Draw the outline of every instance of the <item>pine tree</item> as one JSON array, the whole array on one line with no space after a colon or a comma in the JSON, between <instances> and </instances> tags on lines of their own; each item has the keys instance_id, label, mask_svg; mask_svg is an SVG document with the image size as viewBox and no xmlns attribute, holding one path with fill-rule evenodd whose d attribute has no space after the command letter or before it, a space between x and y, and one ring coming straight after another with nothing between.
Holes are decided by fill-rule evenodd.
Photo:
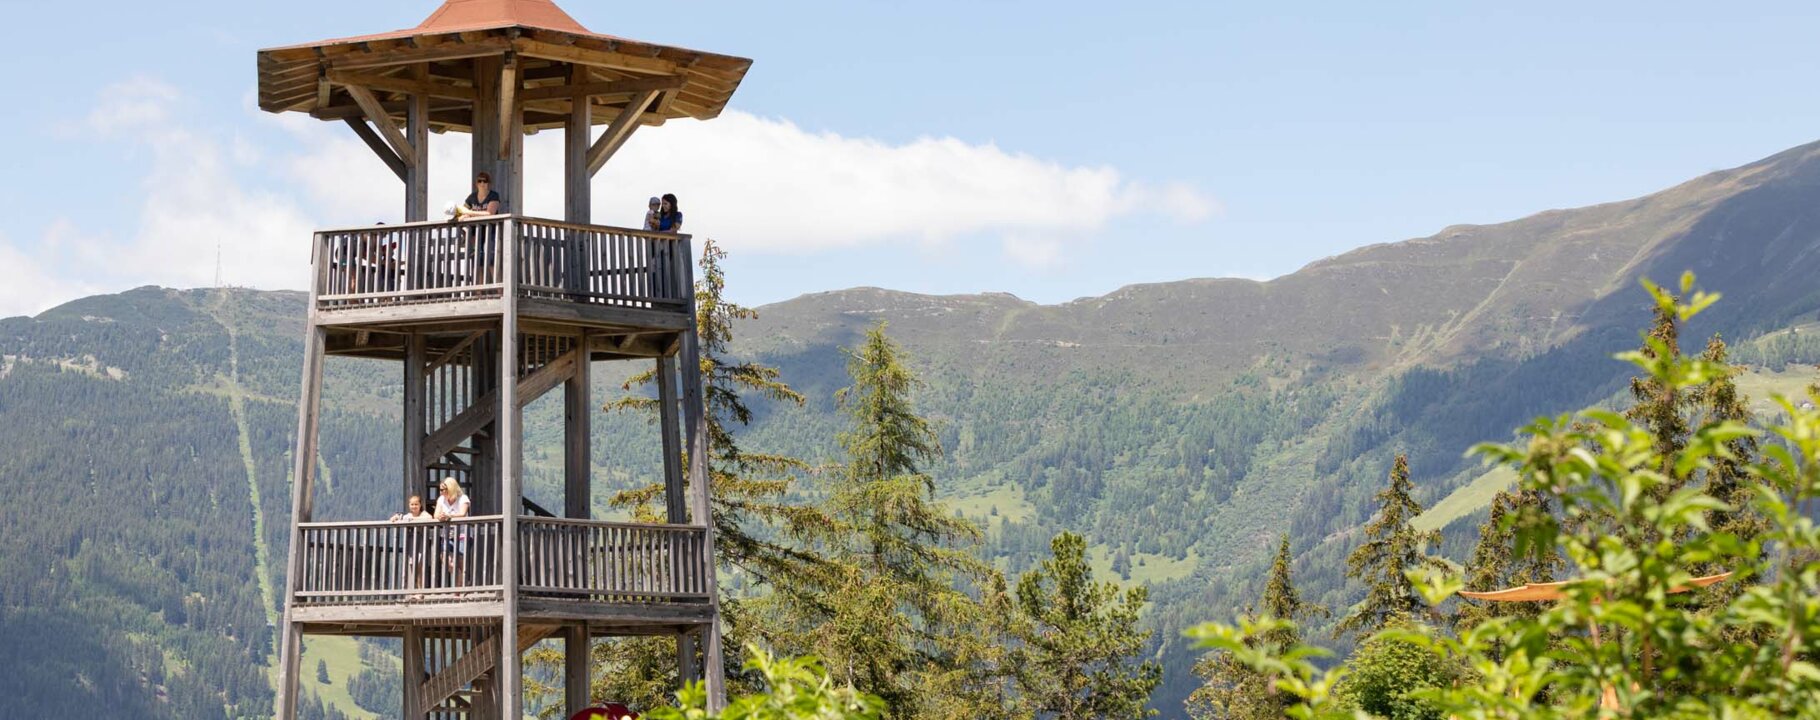
<instances>
[{"instance_id":1,"label":"pine tree","mask_svg":"<svg viewBox=\"0 0 1820 720\"><path fill-rule=\"evenodd\" d=\"M1467 564L1465 582L1468 589L1486 591L1556 580L1566 566L1557 549L1551 545L1521 541L1525 531L1540 523L1554 522L1549 503L1541 493L1519 489L1503 491L1495 496L1486 522L1480 526L1479 536ZM1494 617L1519 616L1532 617L1543 609L1542 605L1527 603L1478 603L1461 600L1454 611L1455 627L1463 631Z\"/></svg>"},{"instance_id":2,"label":"pine tree","mask_svg":"<svg viewBox=\"0 0 1820 720\"><path fill-rule=\"evenodd\" d=\"M761 640L788 653L805 650L802 639L787 637L784 624L774 619L769 604L795 602L831 588L839 574L814 549L833 532L835 522L813 504L791 500L796 476L809 470L807 464L794 457L749 451L739 445L735 430L753 419L747 396L800 407L806 399L781 379L778 369L754 362L736 362L727 357L735 323L756 318L756 312L725 299L724 251L710 238L702 248L695 291L697 331L710 470L710 496L718 562L751 581L753 595L723 597L722 616L727 668L740 666L736 654L749 642ZM675 639L667 637L640 637L593 643L591 650L596 670L592 691L595 695L646 706L667 703L678 684ZM661 522L662 484L655 484L615 494L611 504L629 509L641 520ZM655 418L659 407L656 398L632 396L608 404L607 410L645 412ZM540 647L527 657L531 666L552 669L562 664L560 651ZM656 384L654 370L629 377L625 390ZM527 691L553 696L559 689L527 681ZM728 678L735 693L756 690L741 685L739 675Z\"/></svg>"},{"instance_id":3,"label":"pine tree","mask_svg":"<svg viewBox=\"0 0 1820 720\"><path fill-rule=\"evenodd\" d=\"M1378 516L1365 528L1366 540L1349 555L1347 577L1366 583L1366 598L1337 625L1336 632L1368 635L1382 628L1394 617L1414 618L1425 608L1425 602L1405 573L1412 570L1440 567L1438 562L1425 554L1426 545L1440 542L1439 531L1418 531L1410 524L1424 509L1412 498L1406 457L1400 453L1395 456L1388 487L1376 495L1379 506Z\"/></svg>"},{"instance_id":4,"label":"pine tree","mask_svg":"<svg viewBox=\"0 0 1820 720\"><path fill-rule=\"evenodd\" d=\"M1655 448L1665 460L1677 454L1684 445L1690 430L1683 414L1685 398L1677 389L1645 374L1630 381L1630 390L1635 404L1623 413L1630 421L1645 428L1655 439ZM1640 349L1641 354L1650 359L1677 358L1681 355L1678 342L1679 326L1673 302L1661 302L1656 305L1651 326ZM1669 483L1657 488L1658 497L1665 498L1677 488L1676 484ZM1672 468L1663 466L1663 474L1672 476Z\"/></svg>"},{"instance_id":5,"label":"pine tree","mask_svg":"<svg viewBox=\"0 0 1820 720\"><path fill-rule=\"evenodd\" d=\"M868 331L860 347L850 352L848 368L853 384L837 393L837 402L851 424L836 438L846 457L828 501L828 512L852 534L836 550L842 573L841 590L822 599L824 619L805 618L813 628L813 649L837 679L886 699L892 718L921 717L926 708L941 704L929 696L931 687L953 687L929 680L974 672L983 612L979 603L959 588L991 581L990 569L959 545L977 543L982 531L970 521L950 514L933 498L934 480L921 469L940 455L939 443L932 425L916 413L910 395L919 383L881 323Z\"/></svg>"},{"instance_id":6,"label":"pine tree","mask_svg":"<svg viewBox=\"0 0 1820 720\"><path fill-rule=\"evenodd\" d=\"M1733 458L1713 457L1711 466L1705 470L1705 493L1729 505L1728 509L1708 511L1706 520L1714 532L1728 533L1744 542L1757 542L1770 528L1770 521L1756 510L1754 503L1760 481L1749 473L1748 467L1757 460L1758 444L1756 438L1747 436L1730 440L1725 444ZM1737 388L1734 379L1739 371L1729 366L1727 346L1720 336L1714 334L1701 356L1702 361L1727 366L1720 378L1694 389L1692 401L1703 423L1729 421L1747 424L1752 421L1747 399ZM1724 607L1744 592L1745 584L1740 582L1727 582L1700 593L1696 601L1707 607ZM1736 569L1708 563L1694 568L1695 575L1715 574ZM1763 550L1759 547L1758 558L1762 558Z\"/></svg>"},{"instance_id":7,"label":"pine tree","mask_svg":"<svg viewBox=\"0 0 1820 720\"><path fill-rule=\"evenodd\" d=\"M329 684L331 681L326 664L326 660L319 659L316 670L316 679L319 684Z\"/></svg>"},{"instance_id":8,"label":"pine tree","mask_svg":"<svg viewBox=\"0 0 1820 720\"><path fill-rule=\"evenodd\" d=\"M1188 712L1195 718L1231 720L1272 720L1283 717L1285 712L1294 702L1293 696L1278 691L1271 676L1238 663L1227 652L1216 652L1197 661L1193 671L1204 683L1188 698ZM1246 614L1298 621L1308 615L1326 615L1325 609L1303 602L1290 577L1292 560L1288 535L1282 537L1263 593L1253 611ZM1289 648L1301 643L1301 635L1296 627L1286 627L1265 632L1247 643L1252 648Z\"/></svg>"},{"instance_id":9,"label":"pine tree","mask_svg":"<svg viewBox=\"0 0 1820 720\"><path fill-rule=\"evenodd\" d=\"M1155 714L1145 708L1150 694L1161 679L1161 665L1153 661L1134 662L1151 633L1137 629L1141 609L1149 594L1142 584L1122 591L1117 582L1095 582L1085 557L1086 543L1081 536L1063 531L1051 541L1052 556L1017 582L1017 617L1013 630L1020 643L1011 653L1011 664L1023 707L1041 717L1074 720L1098 718L1142 718Z\"/></svg>"}]
</instances>

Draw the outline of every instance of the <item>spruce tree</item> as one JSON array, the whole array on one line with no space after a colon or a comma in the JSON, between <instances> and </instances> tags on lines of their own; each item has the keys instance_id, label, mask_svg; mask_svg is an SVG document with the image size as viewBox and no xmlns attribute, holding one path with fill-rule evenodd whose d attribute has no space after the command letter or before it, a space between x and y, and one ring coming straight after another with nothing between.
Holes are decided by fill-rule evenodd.
<instances>
[{"instance_id":1,"label":"spruce tree","mask_svg":"<svg viewBox=\"0 0 1820 720\"><path fill-rule=\"evenodd\" d=\"M1466 567L1466 588L1477 591L1489 591L1529 584L1555 581L1566 565L1554 546L1520 541L1525 532L1534 529L1538 523L1554 522L1550 504L1541 493L1520 489L1501 491L1495 496L1486 522L1480 526L1479 536ZM1456 627L1463 631L1493 617L1516 616L1532 617L1543 609L1542 605L1529 603L1478 603L1460 600L1453 617Z\"/></svg>"},{"instance_id":2,"label":"spruce tree","mask_svg":"<svg viewBox=\"0 0 1820 720\"><path fill-rule=\"evenodd\" d=\"M1400 453L1395 456L1387 487L1376 495L1379 506L1379 514L1365 529L1365 540L1348 556L1348 578L1362 581L1367 587L1366 597L1338 625L1335 632L1368 635L1382 628L1391 620L1398 617L1413 618L1423 611L1425 603L1406 573L1413 570L1441 567L1438 562L1425 554L1426 545L1440 542L1439 531L1418 531L1410 524L1424 509L1412 498L1406 457Z\"/></svg>"},{"instance_id":3,"label":"spruce tree","mask_svg":"<svg viewBox=\"0 0 1820 720\"><path fill-rule=\"evenodd\" d=\"M326 660L319 659L316 670L316 679L319 684L329 684L331 681L326 664Z\"/></svg>"},{"instance_id":4,"label":"spruce tree","mask_svg":"<svg viewBox=\"0 0 1820 720\"><path fill-rule=\"evenodd\" d=\"M1067 720L1142 718L1155 714L1145 708L1151 692L1161 679L1161 665L1153 661L1135 662L1151 633L1138 629L1139 613L1149 594L1142 584L1122 591L1116 582L1095 582L1085 557L1086 543L1081 536L1063 531L1052 540L1052 557L1021 578L1016 589L1018 617L1013 627L1019 643L1011 652L1011 664L1023 708L1039 716Z\"/></svg>"},{"instance_id":5,"label":"spruce tree","mask_svg":"<svg viewBox=\"0 0 1820 720\"><path fill-rule=\"evenodd\" d=\"M745 596L724 596L721 608L726 667L739 668L738 652L750 641L763 641L788 653L805 651L805 640L791 635L786 624L776 620L772 605L801 602L832 587L838 572L814 550L833 530L835 522L813 504L792 499L796 476L809 470L805 461L784 455L750 451L740 445L735 432L753 417L748 397L800 407L806 399L783 381L777 368L728 357L735 323L756 318L756 312L725 299L724 250L710 238L702 247L695 290L696 319L710 475L710 497L718 563L748 580L753 591ZM597 642L591 646L596 671L592 689L594 695L650 707L670 701L678 682L675 639L667 637L639 637ZM619 492L609 501L644 521L663 522L661 483ZM630 396L607 404L606 410L644 412L656 420L659 400L648 396ZM532 667L561 668L561 652L541 647L527 657ZM644 371L625 380L624 390L655 385L655 371ZM552 697L559 690L529 680L527 690ZM728 677L734 692L754 691L737 674Z\"/></svg>"},{"instance_id":6,"label":"spruce tree","mask_svg":"<svg viewBox=\"0 0 1820 720\"><path fill-rule=\"evenodd\" d=\"M823 619L806 618L812 629L814 651L838 680L886 699L889 718L913 718L939 703L930 690L954 686L930 680L973 672L969 664L978 661L982 609L979 603L960 588L990 582L991 571L962 545L977 543L982 533L974 523L951 514L933 497L934 481L922 468L939 457L940 447L933 426L916 412L910 395L920 382L904 364L899 347L886 335L883 322L869 330L859 348L850 351L848 369L853 383L835 396L850 425L836 439L846 456L829 497L828 511L851 535L834 550L843 575L838 591L823 598Z\"/></svg>"},{"instance_id":7,"label":"spruce tree","mask_svg":"<svg viewBox=\"0 0 1820 720\"><path fill-rule=\"evenodd\" d=\"M1758 458L1758 442L1755 437L1745 436L1726 441L1725 445L1732 457L1714 457L1705 472L1705 493L1726 504L1728 508L1707 511L1707 522L1714 532L1729 534L1744 542L1760 542L1772 525L1756 508L1755 503L1760 481L1750 474L1749 468ZM1729 365L1727 345L1719 335L1713 335L1701 356L1702 361L1724 366L1724 371L1717 379L1696 388L1691 394L1701 424L1728 421L1749 424L1753 419L1748 406L1748 398L1741 394L1733 380L1739 371ZM1743 582L1726 582L1702 592L1697 597L1697 602L1711 608L1724 607L1743 593L1746 587ZM1708 575L1736 570L1721 563L1704 563L1692 569L1694 575ZM1759 546L1757 558L1763 558L1763 549Z\"/></svg>"},{"instance_id":8,"label":"spruce tree","mask_svg":"<svg viewBox=\"0 0 1820 720\"><path fill-rule=\"evenodd\" d=\"M1203 680L1203 685L1191 694L1187 703L1189 714L1195 718L1230 720L1272 720L1283 717L1287 709L1294 704L1295 697L1277 690L1274 677L1238 663L1229 652L1216 652L1201 659L1194 667L1195 674ZM1290 577L1292 560L1289 539L1286 533L1282 538L1262 595L1249 615L1299 621L1308 615L1326 615L1326 610L1302 600ZM1291 626L1264 632L1246 643L1253 649L1286 649L1300 644L1301 636L1298 628Z\"/></svg>"},{"instance_id":9,"label":"spruce tree","mask_svg":"<svg viewBox=\"0 0 1820 720\"><path fill-rule=\"evenodd\" d=\"M1665 461L1681 450L1689 433L1689 427L1683 414L1685 398L1680 390L1645 373L1630 380L1630 391L1635 404L1623 412L1626 418L1647 430L1655 440L1655 448ZM1680 358L1678 317L1672 301L1656 304L1651 326L1639 351L1646 359L1661 359ZM1658 498L1666 497L1679 487L1677 483L1668 483L1658 488ZM1662 472L1672 477L1672 467L1664 466Z\"/></svg>"}]
</instances>

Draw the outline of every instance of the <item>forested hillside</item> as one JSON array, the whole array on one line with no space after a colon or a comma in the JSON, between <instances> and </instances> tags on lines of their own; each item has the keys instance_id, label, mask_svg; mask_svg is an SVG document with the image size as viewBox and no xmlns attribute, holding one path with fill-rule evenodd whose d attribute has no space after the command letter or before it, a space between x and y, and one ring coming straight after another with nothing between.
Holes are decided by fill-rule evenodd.
<instances>
[{"instance_id":1,"label":"forested hillside","mask_svg":"<svg viewBox=\"0 0 1820 720\"><path fill-rule=\"evenodd\" d=\"M868 288L817 294L759 309L759 318L736 328L736 353L774 365L809 401L802 409L760 405L742 444L828 463L835 457L833 392L846 383L844 349L881 319L926 381L917 406L938 422L944 458L930 470L950 508L988 523L983 550L1009 570L1028 569L1063 528L1084 534L1098 570L1153 586L1147 617L1167 670L1154 704L1172 718L1192 685L1181 627L1223 617L1256 592L1280 533L1289 533L1297 580L1309 600L1344 609L1359 593L1342 582L1344 561L1396 451L1408 452L1418 500L1431 507L1448 496L1448 546L1458 554L1489 482L1460 453L1474 441L1502 438L1528 418L1612 399L1629 373L1610 353L1633 346L1648 311L1637 278L1672 279L1688 268L1727 299L1688 330L1688 338L1724 333L1741 361L1762 366L1752 393L1813 373L1820 291L1820 146L1807 146L1636 200L1542 214L1500 225L1451 227L1430 238L1365 247L1270 282L1185 279L1045 307L1002 295L928 297ZM271 629L290 502L287 480L301 350L302 294L146 288L74 302L37 316L0 323L0 627L0 693L32 717L74 717L104 706L131 717L264 717L270 706ZM321 513L327 520L382 517L393 509L399 453L396 367L337 359L326 382ZM350 644L307 648L306 670L322 660L329 683L305 682L307 692L355 717L384 713L371 686L391 670L380 653ZM596 418L595 472L626 488L655 476L655 434L641 417L604 413ZM527 417L529 495L547 505L560 473L558 400L544 399ZM596 401L605 402L633 367L598 367Z\"/></svg>"}]
</instances>

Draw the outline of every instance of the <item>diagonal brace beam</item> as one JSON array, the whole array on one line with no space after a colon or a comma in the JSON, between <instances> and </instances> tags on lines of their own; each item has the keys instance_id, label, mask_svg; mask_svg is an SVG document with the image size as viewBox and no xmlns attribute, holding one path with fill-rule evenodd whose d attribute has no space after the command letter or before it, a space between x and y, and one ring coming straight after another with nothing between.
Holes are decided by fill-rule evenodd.
<instances>
[{"instance_id":1,"label":"diagonal brace beam","mask_svg":"<svg viewBox=\"0 0 1820 720\"><path fill-rule=\"evenodd\" d=\"M604 165L623 145L637 127L646 109L659 94L666 91L652 90L635 94L632 100L621 113L607 128L588 151L587 158L588 173L590 177L597 173Z\"/></svg>"},{"instance_id":2,"label":"diagonal brace beam","mask_svg":"<svg viewBox=\"0 0 1820 720\"><path fill-rule=\"evenodd\" d=\"M407 168L414 167L416 155L414 147L369 89L358 85L347 85L343 87L350 95L392 150L404 163Z\"/></svg>"}]
</instances>

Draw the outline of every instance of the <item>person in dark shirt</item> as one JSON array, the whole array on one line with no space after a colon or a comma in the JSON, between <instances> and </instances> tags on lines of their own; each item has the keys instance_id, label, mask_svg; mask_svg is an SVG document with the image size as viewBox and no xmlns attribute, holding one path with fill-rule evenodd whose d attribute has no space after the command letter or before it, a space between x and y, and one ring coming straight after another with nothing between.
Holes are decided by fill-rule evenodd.
<instances>
[{"instance_id":1,"label":"person in dark shirt","mask_svg":"<svg viewBox=\"0 0 1820 720\"><path fill-rule=\"evenodd\" d=\"M492 215L501 213L502 201L499 193L491 188L491 181L490 174L484 171L476 174L475 185L475 190L465 199L462 207L458 209L458 215L462 216L479 215Z\"/></svg>"},{"instance_id":2,"label":"person in dark shirt","mask_svg":"<svg viewBox=\"0 0 1820 720\"><path fill-rule=\"evenodd\" d=\"M661 206L658 217L658 230L662 232L680 233L682 228L683 216L679 209L676 195L667 192L661 199Z\"/></svg>"}]
</instances>

